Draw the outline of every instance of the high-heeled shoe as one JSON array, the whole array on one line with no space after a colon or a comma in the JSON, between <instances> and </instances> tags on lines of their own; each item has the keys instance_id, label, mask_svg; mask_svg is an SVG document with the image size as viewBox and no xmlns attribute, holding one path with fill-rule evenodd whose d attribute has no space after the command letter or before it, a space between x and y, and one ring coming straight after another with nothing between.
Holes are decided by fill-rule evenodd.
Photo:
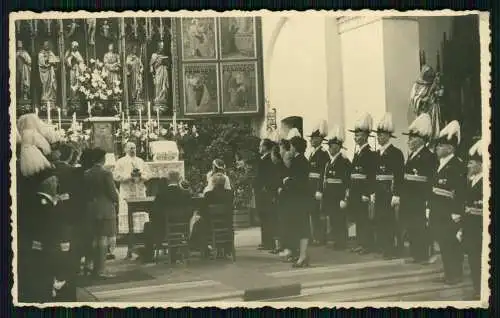
<instances>
[{"instance_id":1,"label":"high-heeled shoe","mask_svg":"<svg viewBox=\"0 0 500 318\"><path fill-rule=\"evenodd\" d=\"M308 258L305 258L305 259L301 261L301 262L297 260L296 262L292 264L292 267L295 268L302 268L307 267L309 266L309 262Z\"/></svg>"}]
</instances>

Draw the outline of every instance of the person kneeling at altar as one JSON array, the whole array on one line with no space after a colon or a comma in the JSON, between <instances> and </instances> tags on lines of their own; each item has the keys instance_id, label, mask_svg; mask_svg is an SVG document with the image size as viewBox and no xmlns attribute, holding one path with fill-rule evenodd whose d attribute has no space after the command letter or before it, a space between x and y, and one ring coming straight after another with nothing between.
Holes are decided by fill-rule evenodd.
<instances>
[{"instance_id":1,"label":"person kneeling at altar","mask_svg":"<svg viewBox=\"0 0 500 318\"><path fill-rule=\"evenodd\" d=\"M226 216L228 224L232 227L233 203L233 194L232 190L226 188L227 180L227 176L221 173L216 173L211 176L212 189L208 191L205 194L198 217L194 215L190 223L191 233L190 239L191 243L199 248L203 256L206 256L208 251L212 248L208 243L209 241L211 226L210 206L215 205L219 206L227 212ZM226 254L230 253L232 250L229 245L225 250ZM220 256L227 256L225 255L217 255Z\"/></svg>"},{"instance_id":2,"label":"person kneeling at altar","mask_svg":"<svg viewBox=\"0 0 500 318\"><path fill-rule=\"evenodd\" d=\"M116 236L117 232L116 225L116 208L119 198L117 190L114 183L112 173L104 168L106 151L96 148L93 152L95 163L92 168L86 171L84 176L86 191L88 191L87 216L92 227L94 240L93 274L101 278L106 278L113 277L113 275L105 272L105 262L108 249L112 253L116 245Z\"/></svg>"},{"instance_id":3,"label":"person kneeling at altar","mask_svg":"<svg viewBox=\"0 0 500 318\"><path fill-rule=\"evenodd\" d=\"M153 203L152 210L150 214L150 221L145 223L144 228L145 248L143 258L144 262L149 262L153 261L154 251L154 246L162 242L166 234L168 222L177 223L188 223L191 215L192 208L191 195L188 191L180 187L180 183L181 179L178 171L171 170L167 172L167 181L159 184L158 192ZM177 254L176 250L170 249L168 253ZM175 255L172 259L176 259Z\"/></svg>"}]
</instances>

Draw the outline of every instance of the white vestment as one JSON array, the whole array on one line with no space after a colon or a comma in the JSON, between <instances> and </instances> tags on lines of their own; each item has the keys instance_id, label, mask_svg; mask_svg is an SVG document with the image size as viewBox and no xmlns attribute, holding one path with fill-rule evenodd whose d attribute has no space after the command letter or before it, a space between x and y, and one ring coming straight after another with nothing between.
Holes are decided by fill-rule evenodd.
<instances>
[{"instance_id":1,"label":"white vestment","mask_svg":"<svg viewBox=\"0 0 500 318\"><path fill-rule=\"evenodd\" d=\"M127 155L117 160L114 169L114 177L116 181L120 183L119 192L120 192L119 215L119 224L118 233L128 233L128 207L125 199L130 198L146 198L146 190L145 181L151 177L148 167L140 157L131 157ZM138 213L134 213L133 220L135 233L142 232L143 230L144 223L149 220L147 212L140 212ZM135 168L139 169L141 176L141 180L133 180L131 176L132 172Z\"/></svg>"}]
</instances>

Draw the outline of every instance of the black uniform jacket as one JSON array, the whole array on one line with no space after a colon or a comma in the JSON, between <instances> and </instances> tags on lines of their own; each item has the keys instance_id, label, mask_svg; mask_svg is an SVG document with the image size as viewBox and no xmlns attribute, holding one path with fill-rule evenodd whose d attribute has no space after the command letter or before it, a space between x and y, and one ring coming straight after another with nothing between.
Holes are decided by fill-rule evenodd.
<instances>
[{"instance_id":1,"label":"black uniform jacket","mask_svg":"<svg viewBox=\"0 0 500 318\"><path fill-rule=\"evenodd\" d=\"M349 197L353 202L357 202L361 201L361 196L369 196L375 192L375 178L377 159L376 153L372 151L369 145L366 145L360 152L355 154L353 158L350 177L351 181Z\"/></svg>"},{"instance_id":2,"label":"black uniform jacket","mask_svg":"<svg viewBox=\"0 0 500 318\"><path fill-rule=\"evenodd\" d=\"M409 215L414 215L415 213L423 215L424 211L432 193L432 187L433 177L438 166L438 162L436 156L427 147L423 147L417 154L407 159L404 169L404 180L402 186L400 195L401 199L401 208Z\"/></svg>"},{"instance_id":3,"label":"black uniform jacket","mask_svg":"<svg viewBox=\"0 0 500 318\"><path fill-rule=\"evenodd\" d=\"M467 219L476 220L480 223L482 221L483 207L483 192L482 177L473 186L470 180L467 181L467 186L465 198L465 214Z\"/></svg>"},{"instance_id":4,"label":"black uniform jacket","mask_svg":"<svg viewBox=\"0 0 500 318\"><path fill-rule=\"evenodd\" d=\"M437 221L440 220L447 221L451 220L451 214L463 214L464 210L464 205L466 185L466 171L464 163L457 157L453 156L445 166L441 170L437 171L433 181L432 192L430 203L431 215L430 213L431 223L433 219Z\"/></svg>"},{"instance_id":5,"label":"black uniform jacket","mask_svg":"<svg viewBox=\"0 0 500 318\"><path fill-rule=\"evenodd\" d=\"M315 149L309 158L310 169L309 172L309 179L310 191L313 195L317 191L322 191L322 183L324 171L325 166L330 159L328 152L327 152L320 147Z\"/></svg>"},{"instance_id":6,"label":"black uniform jacket","mask_svg":"<svg viewBox=\"0 0 500 318\"><path fill-rule=\"evenodd\" d=\"M404 161L404 157L402 151L391 144L390 144L382 154L377 153L376 179L376 193L378 204L386 204L381 200L385 201L393 196L400 196L401 185L403 181Z\"/></svg>"},{"instance_id":7,"label":"black uniform jacket","mask_svg":"<svg viewBox=\"0 0 500 318\"><path fill-rule=\"evenodd\" d=\"M338 206L340 201L344 199L346 195L346 190L349 186L350 180L351 162L340 152L335 158L333 162L331 160L325 165L322 194L323 192L323 204L327 207Z\"/></svg>"},{"instance_id":8,"label":"black uniform jacket","mask_svg":"<svg viewBox=\"0 0 500 318\"><path fill-rule=\"evenodd\" d=\"M272 190L273 180L274 171L275 167L272 161L270 153L263 155L263 157L259 159L257 167L257 173L254 182L254 189L256 192L257 199L270 199L273 194Z\"/></svg>"}]
</instances>

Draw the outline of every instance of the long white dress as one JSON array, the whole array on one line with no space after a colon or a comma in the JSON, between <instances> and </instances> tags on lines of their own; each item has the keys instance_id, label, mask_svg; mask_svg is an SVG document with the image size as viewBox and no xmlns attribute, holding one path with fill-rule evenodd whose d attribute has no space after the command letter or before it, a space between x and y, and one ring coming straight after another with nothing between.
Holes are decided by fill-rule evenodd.
<instances>
[{"instance_id":1,"label":"long white dress","mask_svg":"<svg viewBox=\"0 0 500 318\"><path fill-rule=\"evenodd\" d=\"M128 198L146 198L146 189L145 182L151 177L149 169L143 160L138 157L132 157L127 155L117 160L114 169L114 177L116 181L120 183L119 193L120 192L119 212L118 216L119 220L118 233L128 233L129 229L128 224L128 208L125 199ZM134 214L133 218L134 226L134 232L138 233L143 231L144 223L149 220L147 212L139 212ZM137 167L141 173L141 181L134 181L131 177L131 173Z\"/></svg>"}]
</instances>

